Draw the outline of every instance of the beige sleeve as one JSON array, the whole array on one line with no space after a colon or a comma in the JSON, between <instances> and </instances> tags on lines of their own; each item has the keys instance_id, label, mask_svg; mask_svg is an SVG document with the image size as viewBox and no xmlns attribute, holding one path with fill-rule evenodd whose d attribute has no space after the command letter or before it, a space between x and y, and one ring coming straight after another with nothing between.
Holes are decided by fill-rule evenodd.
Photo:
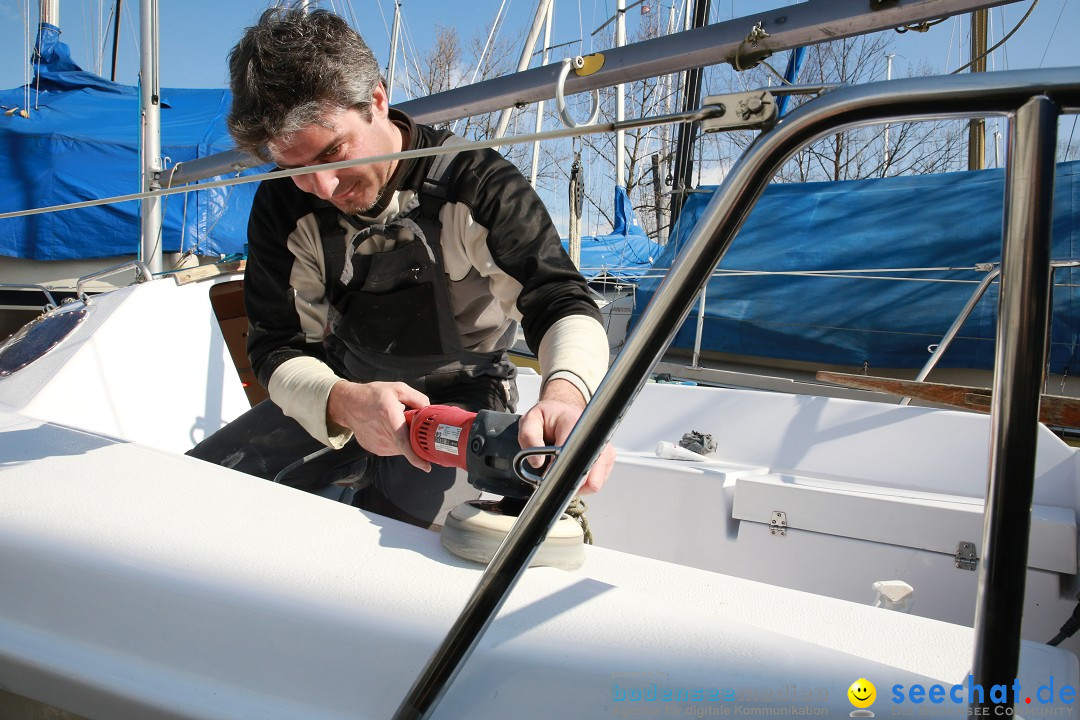
<instances>
[{"instance_id":1,"label":"beige sleeve","mask_svg":"<svg viewBox=\"0 0 1080 720\"><path fill-rule=\"evenodd\" d=\"M268 392L272 401L281 408L284 414L296 420L312 437L326 445L339 449L351 439L353 434L350 430L327 420L326 411L328 398L331 388L341 379L325 363L313 357L304 356L287 360L275 370L271 377Z\"/></svg>"},{"instance_id":2,"label":"beige sleeve","mask_svg":"<svg viewBox=\"0 0 1080 720\"><path fill-rule=\"evenodd\" d=\"M590 400L607 371L609 360L609 350L606 333L602 325L596 319L583 315L572 315L560 319L551 326L542 338L538 352L543 384L554 378L568 380L581 392L586 401Z\"/></svg>"},{"instance_id":3,"label":"beige sleeve","mask_svg":"<svg viewBox=\"0 0 1080 720\"><path fill-rule=\"evenodd\" d=\"M287 239L288 248L296 259L291 269L289 282L294 291L294 306L299 319L301 328L308 342L321 343L326 328L329 304L326 296L325 281L324 255L316 221L314 214L310 214L298 220L296 228Z\"/></svg>"}]
</instances>

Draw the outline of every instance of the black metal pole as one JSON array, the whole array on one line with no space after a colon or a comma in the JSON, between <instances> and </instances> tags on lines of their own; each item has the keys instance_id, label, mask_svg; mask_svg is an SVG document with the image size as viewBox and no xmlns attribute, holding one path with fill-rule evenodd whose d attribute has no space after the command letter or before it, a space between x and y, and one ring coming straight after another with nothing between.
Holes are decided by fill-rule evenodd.
<instances>
[{"instance_id":1,"label":"black metal pole","mask_svg":"<svg viewBox=\"0 0 1080 720\"><path fill-rule=\"evenodd\" d=\"M686 198L686 193L692 185L693 167L693 145L697 135L700 122L680 124L677 136L673 177L673 193L671 201L670 222L672 227L677 221ZM703 70L700 66L686 70L681 108L685 110L699 108L701 101L701 90ZM695 0L693 28L703 27L707 24L711 0Z\"/></svg>"},{"instance_id":2,"label":"black metal pole","mask_svg":"<svg viewBox=\"0 0 1080 720\"><path fill-rule=\"evenodd\" d=\"M974 682L982 687L982 697L975 691L973 706L1012 705L1014 698L999 704L989 698L993 685L1011 687L1018 673L1031 512L1034 483L1039 408L1044 374L1050 297L1052 209L1058 107L1046 96L1035 96L1019 108L1010 122L1006 169L1001 278L991 420L991 451L976 613L973 670Z\"/></svg>"},{"instance_id":3,"label":"black metal pole","mask_svg":"<svg viewBox=\"0 0 1080 720\"><path fill-rule=\"evenodd\" d=\"M118 54L118 48L120 27L121 7L122 0L116 0L115 13L113 27L112 62L110 81L116 82L116 77Z\"/></svg>"}]
</instances>

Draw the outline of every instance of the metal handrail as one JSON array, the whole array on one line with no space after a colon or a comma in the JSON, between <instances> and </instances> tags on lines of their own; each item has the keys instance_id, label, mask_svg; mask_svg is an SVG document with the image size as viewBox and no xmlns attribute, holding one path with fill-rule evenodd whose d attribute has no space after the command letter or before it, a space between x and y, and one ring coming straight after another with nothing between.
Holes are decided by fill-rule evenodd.
<instances>
[{"instance_id":1,"label":"metal handrail","mask_svg":"<svg viewBox=\"0 0 1080 720\"><path fill-rule=\"evenodd\" d=\"M89 304L89 298L82 290L83 286L90 281L104 278L128 269L135 269L136 273L136 282L146 282L152 279L152 273L147 265L141 261L137 260L133 260L101 270L79 278L76 284L76 296L85 304Z\"/></svg>"},{"instance_id":2,"label":"metal handrail","mask_svg":"<svg viewBox=\"0 0 1080 720\"><path fill-rule=\"evenodd\" d=\"M988 271L942 338L936 346L924 365L914 379L917 383L925 380L944 354L989 287L1000 274L1000 266L988 264L985 267ZM1067 261L1050 261L1052 276L1060 268L1071 268L1080 267L1080 261L1071 260ZM903 397L899 404L907 406L910 402L912 397Z\"/></svg>"},{"instance_id":3,"label":"metal handrail","mask_svg":"<svg viewBox=\"0 0 1080 720\"><path fill-rule=\"evenodd\" d=\"M46 310L54 309L58 306L56 301L49 288L42 285L36 284L0 283L0 288L4 289L38 291L44 294L47 300L47 303L44 308Z\"/></svg>"},{"instance_id":4,"label":"metal handrail","mask_svg":"<svg viewBox=\"0 0 1080 720\"><path fill-rule=\"evenodd\" d=\"M783 163L805 145L843 130L884 121L983 116L1015 116L1033 97L1052 96L1062 108L1075 112L1080 106L1080 68L1063 68L1037 71L1013 71L905 79L840 88L790 111L772 131L762 134L740 158L710 202L693 233L568 438L563 451L493 557L465 607L397 710L396 718L428 717L480 640L541 543L578 490L587 473L689 313L690 308L768 184ZM989 685L1011 683L1018 666L1020 614L993 617L997 623L1010 623L1003 643L987 642L989 624L977 608L975 680ZM995 384L1009 387L1008 392L996 392L990 420L993 426L1037 428L1037 405L1029 423L1030 409L1019 411L1006 398L1022 393L1023 382L1016 372L1031 372L1029 363L1009 363L999 340ZM1003 466L992 464L987 501L987 534L1006 521L997 511L1011 506L997 496L1010 490L997 476ZM1007 524L1021 527L1025 557L1032 491L1030 483L1017 482L1020 496L1010 498L1014 511ZM1009 469L1034 478L1034 456L1026 457L1021 441L994 433L992 453L1020 446ZM997 554L986 551L980 571L980 610L984 586L994 595L986 576L1005 577L1016 566L1016 553L1002 553L1009 567L999 567ZM1005 208L1005 246L1017 244L1019 221L1036 213ZM1021 196L1015 174L1007 168L1006 197L1010 204ZM1047 190L1044 183L1032 183L1030 206L1042 208ZM1002 287L1025 284L1013 278L1026 268L1005 265ZM1002 319L998 333L1021 332ZM1047 298L1034 297L1034 304L1046 306ZM1025 558L1020 558L1020 578L1024 578Z\"/></svg>"}]
</instances>

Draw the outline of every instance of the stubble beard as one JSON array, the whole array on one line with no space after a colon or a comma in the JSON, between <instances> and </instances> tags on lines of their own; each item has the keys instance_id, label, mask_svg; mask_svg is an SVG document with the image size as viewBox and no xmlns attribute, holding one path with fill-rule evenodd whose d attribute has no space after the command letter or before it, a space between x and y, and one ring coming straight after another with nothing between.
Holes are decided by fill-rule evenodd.
<instances>
[{"instance_id":1,"label":"stubble beard","mask_svg":"<svg viewBox=\"0 0 1080 720\"><path fill-rule=\"evenodd\" d=\"M369 211L377 206L382 198L386 190L385 184L378 192L372 202L361 205L362 204L351 203L347 206L339 209L347 215L354 216L363 216Z\"/></svg>"},{"instance_id":2,"label":"stubble beard","mask_svg":"<svg viewBox=\"0 0 1080 720\"><path fill-rule=\"evenodd\" d=\"M373 201L364 206L355 205L351 205L346 209L341 210L346 214L352 216L362 216L369 211L378 206L383 199L387 192L390 179L393 175L392 170L388 168L386 175L383 179L383 184L377 192Z\"/></svg>"}]
</instances>

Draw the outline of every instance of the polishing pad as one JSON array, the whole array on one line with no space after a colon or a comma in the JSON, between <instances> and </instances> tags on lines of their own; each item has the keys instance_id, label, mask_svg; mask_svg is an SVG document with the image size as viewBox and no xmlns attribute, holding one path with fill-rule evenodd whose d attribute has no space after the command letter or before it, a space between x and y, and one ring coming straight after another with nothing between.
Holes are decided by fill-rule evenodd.
<instances>
[{"instance_id":1,"label":"polishing pad","mask_svg":"<svg viewBox=\"0 0 1080 720\"><path fill-rule=\"evenodd\" d=\"M487 565L516 520L516 516L503 513L496 501L474 500L457 506L449 512L441 532L441 543L452 553L465 559ZM530 566L547 566L570 570L580 567L584 561L584 537L581 525L568 515L563 514L530 560Z\"/></svg>"}]
</instances>

